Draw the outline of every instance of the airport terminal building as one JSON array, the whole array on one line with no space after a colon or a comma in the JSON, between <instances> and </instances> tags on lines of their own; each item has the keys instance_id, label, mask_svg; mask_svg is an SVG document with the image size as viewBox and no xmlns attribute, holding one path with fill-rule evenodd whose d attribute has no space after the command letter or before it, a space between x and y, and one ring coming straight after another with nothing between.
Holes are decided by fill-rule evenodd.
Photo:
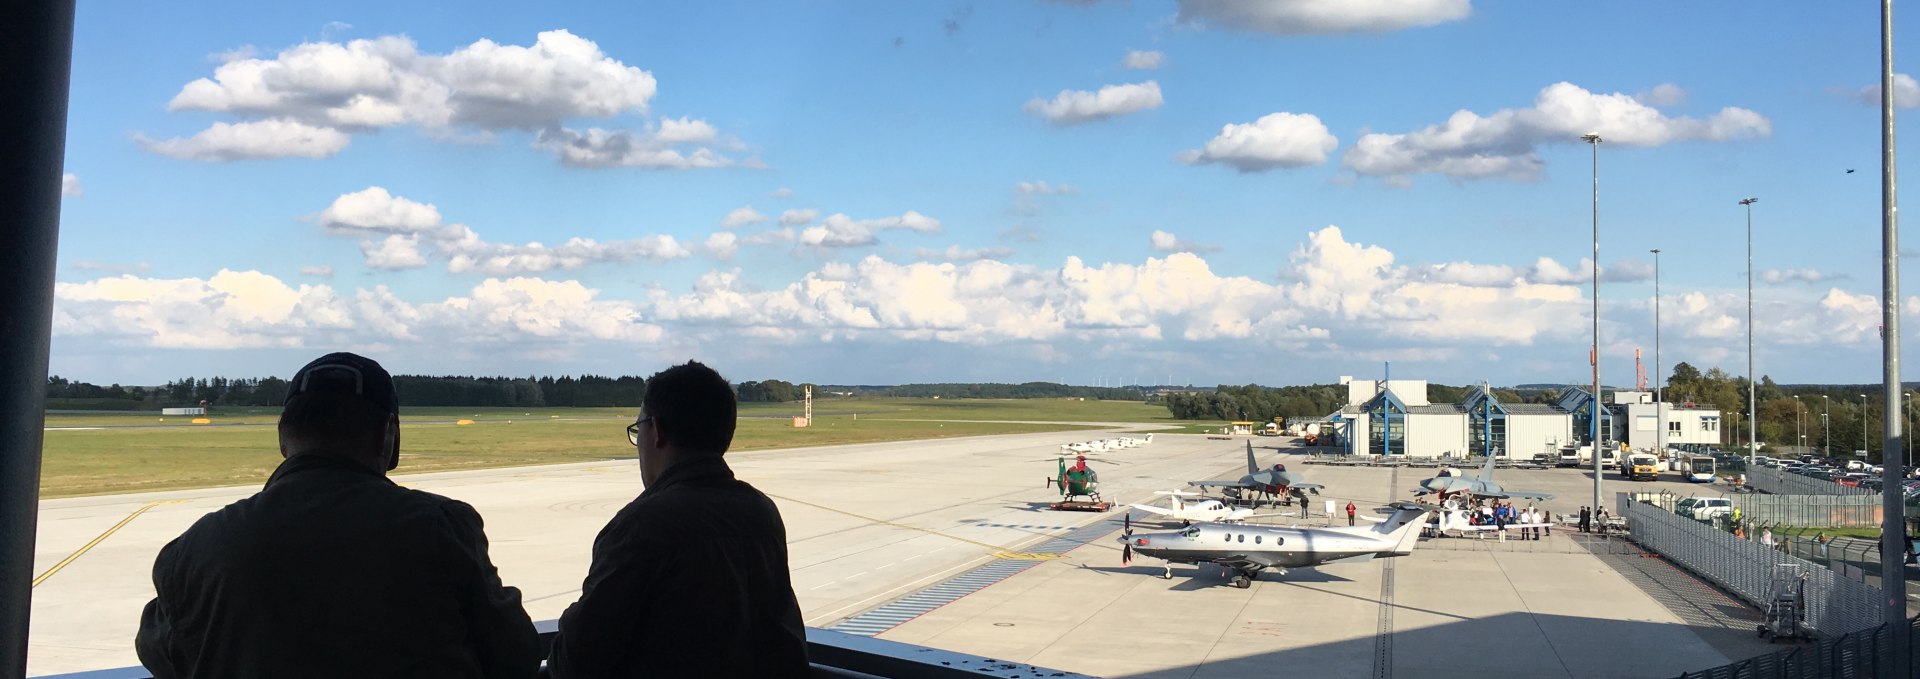
<instances>
[{"instance_id":1,"label":"airport terminal building","mask_svg":"<svg viewBox=\"0 0 1920 679\"><path fill-rule=\"evenodd\" d=\"M1542 453L1557 455L1561 447L1587 445L1591 440L1594 399L1589 391L1569 386L1550 403L1502 403L1485 385L1473 389L1461 403L1430 403L1425 380L1357 380L1344 376L1340 380L1349 389L1345 406L1322 422L1332 425L1341 445L1350 454L1421 457L1461 456L1494 454L1523 459ZM1660 423L1665 422L1667 446L1689 443L1716 444L1721 442L1719 410L1687 404L1656 403L1650 391L1619 391L1599 408L1599 430L1604 441L1621 441L1633 450L1653 450L1659 443Z\"/></svg>"}]
</instances>

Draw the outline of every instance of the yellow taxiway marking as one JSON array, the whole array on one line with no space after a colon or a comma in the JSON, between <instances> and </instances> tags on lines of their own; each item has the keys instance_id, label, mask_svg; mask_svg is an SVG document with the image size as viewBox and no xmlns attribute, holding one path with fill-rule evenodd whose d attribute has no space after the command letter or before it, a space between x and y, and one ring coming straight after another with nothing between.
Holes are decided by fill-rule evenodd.
<instances>
[{"instance_id":1,"label":"yellow taxiway marking","mask_svg":"<svg viewBox=\"0 0 1920 679\"><path fill-rule=\"evenodd\" d=\"M163 504L182 504L185 500L150 501L134 511L122 520L34 579L29 587L35 587L51 577L63 568L72 563L116 532L150 509Z\"/></svg>"},{"instance_id":2,"label":"yellow taxiway marking","mask_svg":"<svg viewBox=\"0 0 1920 679\"><path fill-rule=\"evenodd\" d=\"M961 537L935 530L862 515L835 508L796 499L768 493L769 497L855 518L877 524L925 533L985 548L994 554L1015 553L1013 549Z\"/></svg>"}]
</instances>

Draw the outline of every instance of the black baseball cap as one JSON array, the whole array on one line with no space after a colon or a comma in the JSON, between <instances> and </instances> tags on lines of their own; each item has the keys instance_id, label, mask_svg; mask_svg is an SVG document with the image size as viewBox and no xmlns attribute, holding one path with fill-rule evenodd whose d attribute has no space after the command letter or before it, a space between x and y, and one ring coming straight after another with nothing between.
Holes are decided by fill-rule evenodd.
<instances>
[{"instance_id":1,"label":"black baseball cap","mask_svg":"<svg viewBox=\"0 0 1920 679\"><path fill-rule=\"evenodd\" d=\"M306 395L355 395L390 414L397 415L399 406L397 392L390 374L376 361L349 352L338 352L325 355L309 363L298 371L289 382L287 401Z\"/></svg>"}]
</instances>

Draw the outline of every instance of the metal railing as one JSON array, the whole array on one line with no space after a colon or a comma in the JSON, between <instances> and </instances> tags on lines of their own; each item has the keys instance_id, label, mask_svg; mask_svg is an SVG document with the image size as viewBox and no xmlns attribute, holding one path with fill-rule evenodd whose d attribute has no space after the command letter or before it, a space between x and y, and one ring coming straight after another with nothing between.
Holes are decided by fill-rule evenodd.
<instances>
[{"instance_id":1,"label":"metal railing","mask_svg":"<svg viewBox=\"0 0 1920 679\"><path fill-rule=\"evenodd\" d=\"M1756 466L1746 469L1747 485L1763 492L1781 495L1873 495L1873 491L1863 488L1847 486L1830 481L1788 473L1777 469Z\"/></svg>"},{"instance_id":2,"label":"metal railing","mask_svg":"<svg viewBox=\"0 0 1920 679\"><path fill-rule=\"evenodd\" d=\"M1001 660L809 627L806 631L811 676L836 679L875 677L901 677L911 679L961 679L986 676L1015 677L1055 677L1065 679L1090 679L1087 675L1050 669L1024 663ZM149 679L152 675L140 666L50 676L46 679ZM557 620L536 622L543 655L550 646L557 631ZM539 676L547 676L543 667Z\"/></svg>"},{"instance_id":3,"label":"metal railing","mask_svg":"<svg viewBox=\"0 0 1920 679\"><path fill-rule=\"evenodd\" d=\"M1744 539L1646 503L1623 503L1632 540L1751 603L1765 610L1776 565L1797 565L1805 575L1806 619L1808 626L1823 634L1838 635L1873 627L1880 622L1879 591L1843 576L1821 565L1786 553L1753 540Z\"/></svg>"},{"instance_id":4,"label":"metal railing","mask_svg":"<svg viewBox=\"0 0 1920 679\"><path fill-rule=\"evenodd\" d=\"M1855 494L1843 495L1787 495L1741 494L1729 496L1733 506L1740 509L1744 520L1758 524L1773 524L1804 527L1876 527L1881 525L1883 516L1881 498L1876 495Z\"/></svg>"}]
</instances>

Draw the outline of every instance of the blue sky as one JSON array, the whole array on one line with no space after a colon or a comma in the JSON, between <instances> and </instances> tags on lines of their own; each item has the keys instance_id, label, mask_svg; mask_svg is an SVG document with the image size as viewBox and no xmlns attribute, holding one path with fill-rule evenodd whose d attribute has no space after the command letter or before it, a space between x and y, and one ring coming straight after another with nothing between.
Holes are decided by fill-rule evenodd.
<instances>
[{"instance_id":1,"label":"blue sky","mask_svg":"<svg viewBox=\"0 0 1920 679\"><path fill-rule=\"evenodd\" d=\"M1754 195L1757 368L1783 382L1864 382L1878 379L1878 113L1862 90L1878 81L1878 15L1868 6L1768 3L1731 13L1703 4L1137 0L1058 2L581 3L555 7L333 2L323 6L83 4L76 36L53 371L76 379L145 385L184 375L282 375L324 350L361 350L399 372L483 374L646 373L690 357L710 361L732 378L852 383L1061 380L1074 383L1310 383L1381 370L1451 383L1584 382L1590 333L1591 152L1578 133L1600 131L1602 363L1609 384L1631 384L1634 348L1653 366L1652 248L1661 248L1663 359L1745 371L1744 213L1735 201ZM1902 81L1902 103L1920 105L1920 86Z\"/></svg>"}]
</instances>

